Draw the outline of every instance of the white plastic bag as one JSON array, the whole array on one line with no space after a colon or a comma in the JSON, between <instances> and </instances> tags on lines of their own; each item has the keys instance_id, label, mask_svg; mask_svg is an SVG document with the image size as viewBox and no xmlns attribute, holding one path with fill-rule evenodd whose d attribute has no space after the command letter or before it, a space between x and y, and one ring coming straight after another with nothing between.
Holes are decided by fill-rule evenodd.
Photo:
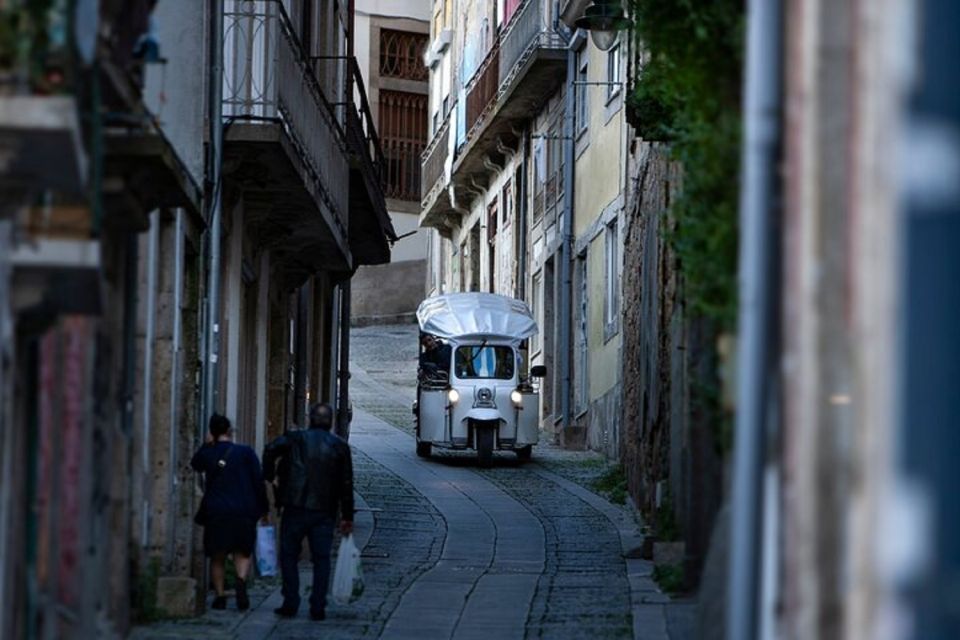
<instances>
[{"instance_id":1,"label":"white plastic bag","mask_svg":"<svg viewBox=\"0 0 960 640\"><path fill-rule=\"evenodd\" d=\"M277 576L278 565L276 539L276 531L274 525L266 525L258 524L257 529L256 554L256 563L257 571L260 576Z\"/></svg>"},{"instance_id":2,"label":"white plastic bag","mask_svg":"<svg viewBox=\"0 0 960 640\"><path fill-rule=\"evenodd\" d=\"M339 604L348 604L358 599L364 591L364 584L359 551L354 542L352 534L342 538L338 553L331 594L335 602Z\"/></svg>"}]
</instances>

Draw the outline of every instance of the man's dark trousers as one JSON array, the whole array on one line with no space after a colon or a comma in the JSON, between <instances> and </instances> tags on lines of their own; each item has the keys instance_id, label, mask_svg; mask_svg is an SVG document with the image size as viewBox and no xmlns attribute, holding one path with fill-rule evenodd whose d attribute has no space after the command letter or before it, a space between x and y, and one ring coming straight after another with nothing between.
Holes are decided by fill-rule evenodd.
<instances>
[{"instance_id":1,"label":"man's dark trousers","mask_svg":"<svg viewBox=\"0 0 960 640\"><path fill-rule=\"evenodd\" d=\"M300 604L298 562L304 536L309 540L313 568L313 580L310 599L310 609L314 614L324 611L329 580L331 548L333 539L334 519L320 511L285 506L282 513L280 543L280 561L283 585L282 592L284 599L283 607L295 612Z\"/></svg>"}]
</instances>

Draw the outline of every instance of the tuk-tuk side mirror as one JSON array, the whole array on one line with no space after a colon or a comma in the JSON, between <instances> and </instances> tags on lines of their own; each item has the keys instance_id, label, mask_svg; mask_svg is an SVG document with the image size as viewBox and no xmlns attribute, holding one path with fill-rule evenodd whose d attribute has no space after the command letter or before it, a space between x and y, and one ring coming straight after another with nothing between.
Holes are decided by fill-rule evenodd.
<instances>
[{"instance_id":1,"label":"tuk-tuk side mirror","mask_svg":"<svg viewBox=\"0 0 960 640\"><path fill-rule=\"evenodd\" d=\"M542 378L546 377L547 373L547 369L545 365L536 365L530 368L530 376L534 378Z\"/></svg>"}]
</instances>

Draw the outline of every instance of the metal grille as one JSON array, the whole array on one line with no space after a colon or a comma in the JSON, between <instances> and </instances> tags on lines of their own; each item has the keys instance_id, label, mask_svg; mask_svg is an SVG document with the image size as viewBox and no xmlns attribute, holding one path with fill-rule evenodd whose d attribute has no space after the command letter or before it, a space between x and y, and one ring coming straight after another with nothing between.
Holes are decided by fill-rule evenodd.
<instances>
[{"instance_id":1,"label":"metal grille","mask_svg":"<svg viewBox=\"0 0 960 640\"><path fill-rule=\"evenodd\" d=\"M500 64L500 48L498 42L487 55L466 90L467 94L466 103L466 128L469 132L494 104L499 90Z\"/></svg>"},{"instance_id":2,"label":"metal grille","mask_svg":"<svg viewBox=\"0 0 960 640\"><path fill-rule=\"evenodd\" d=\"M224 71L223 75L224 117L255 123L280 123L307 167L312 180L335 215L333 221L342 237L346 236L348 188L348 163L345 138L332 106L327 99L319 82L304 56L302 47L282 3L278 0L227 0L224 11Z\"/></svg>"},{"instance_id":3,"label":"metal grille","mask_svg":"<svg viewBox=\"0 0 960 640\"><path fill-rule=\"evenodd\" d=\"M427 47L428 37L424 34L413 33L383 29L380 33L380 76L426 82L428 78L428 71L423 62L423 55Z\"/></svg>"},{"instance_id":4,"label":"metal grille","mask_svg":"<svg viewBox=\"0 0 960 640\"><path fill-rule=\"evenodd\" d=\"M421 156L424 150L427 138L428 112L427 95L404 92L381 90L379 96L379 132L386 165L385 186L385 195L390 198L419 201L421 196Z\"/></svg>"},{"instance_id":5,"label":"metal grille","mask_svg":"<svg viewBox=\"0 0 960 640\"><path fill-rule=\"evenodd\" d=\"M422 157L422 179L421 198L425 200L438 183L444 171L444 164L447 156L450 130L450 119L448 115L443 124L432 140L428 148Z\"/></svg>"}]
</instances>

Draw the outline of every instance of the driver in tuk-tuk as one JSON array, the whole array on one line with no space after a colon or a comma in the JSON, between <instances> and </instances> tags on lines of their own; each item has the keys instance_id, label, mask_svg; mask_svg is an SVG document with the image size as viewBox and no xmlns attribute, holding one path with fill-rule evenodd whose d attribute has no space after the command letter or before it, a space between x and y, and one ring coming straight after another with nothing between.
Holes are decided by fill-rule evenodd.
<instances>
[{"instance_id":1,"label":"driver in tuk-tuk","mask_svg":"<svg viewBox=\"0 0 960 640\"><path fill-rule=\"evenodd\" d=\"M421 378L426 377L435 377L441 372L446 375L449 375L451 355L451 347L430 334L424 332L421 336L421 342L422 350L419 357L419 373Z\"/></svg>"}]
</instances>

